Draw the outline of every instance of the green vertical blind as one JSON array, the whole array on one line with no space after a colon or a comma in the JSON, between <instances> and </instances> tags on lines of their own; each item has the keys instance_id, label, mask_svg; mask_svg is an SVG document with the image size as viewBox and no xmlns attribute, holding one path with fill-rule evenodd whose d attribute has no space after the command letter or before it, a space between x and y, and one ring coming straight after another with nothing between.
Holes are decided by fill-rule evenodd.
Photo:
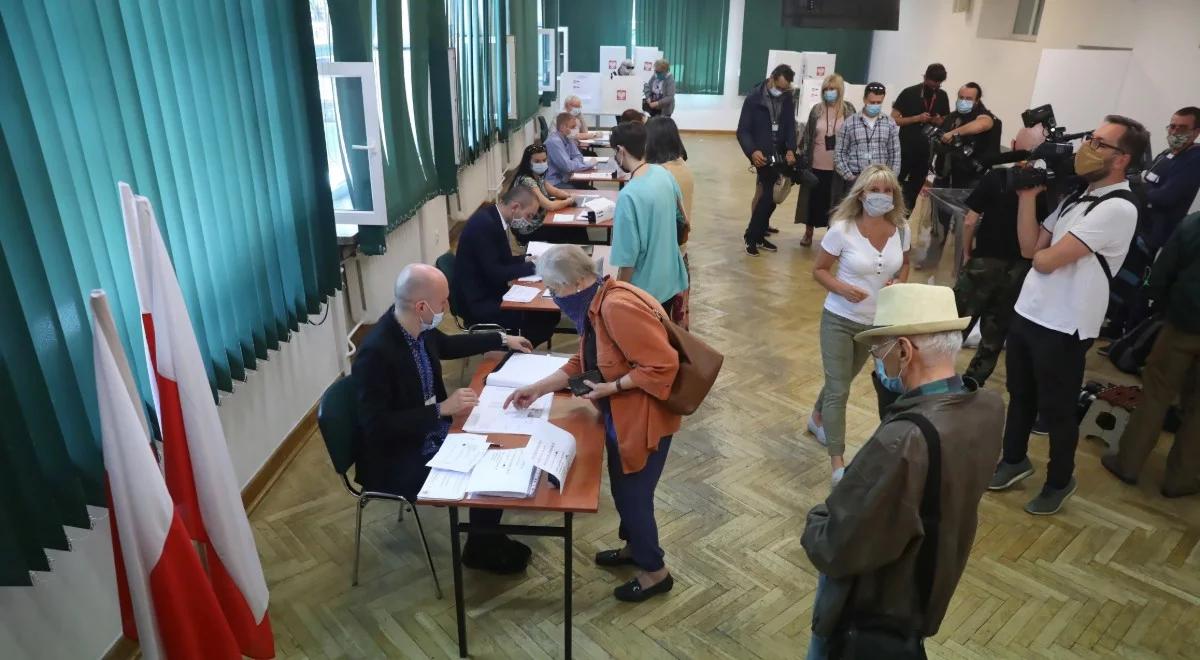
<instances>
[{"instance_id":1,"label":"green vertical blind","mask_svg":"<svg viewBox=\"0 0 1200 660\"><path fill-rule=\"evenodd\" d=\"M741 68L739 82L739 94L745 94L755 85L765 79L768 50L781 50L827 52L837 54L836 69L848 82L865 83L870 60L873 31L867 30L805 28L790 28L782 26L779 21L782 9L781 0L746 0L745 17L756 17L756 20L744 20Z\"/></svg>"},{"instance_id":2,"label":"green vertical blind","mask_svg":"<svg viewBox=\"0 0 1200 660\"><path fill-rule=\"evenodd\" d=\"M578 72L599 71L599 47L604 46L629 46L632 38L633 0L609 0L602 2L585 2L573 0L559 2L558 11L558 24L568 28L568 57L570 70Z\"/></svg>"},{"instance_id":3,"label":"green vertical blind","mask_svg":"<svg viewBox=\"0 0 1200 660\"><path fill-rule=\"evenodd\" d=\"M516 59L515 63L517 98L509 102L516 102L518 122L516 128L537 114L539 105L538 76L538 5L541 0L508 0L509 12L509 31L515 38Z\"/></svg>"},{"instance_id":4,"label":"green vertical blind","mask_svg":"<svg viewBox=\"0 0 1200 660\"><path fill-rule=\"evenodd\" d=\"M450 47L454 50L456 66L458 120L457 124L460 158L462 164L471 163L501 135L505 117L505 107L502 97L506 88L505 55L503 20L504 3L500 0L446 0Z\"/></svg>"},{"instance_id":5,"label":"green vertical blind","mask_svg":"<svg viewBox=\"0 0 1200 660\"><path fill-rule=\"evenodd\" d=\"M86 504L105 505L86 295L93 287L107 290L136 374L146 377L138 305L127 254L116 182L125 180L154 204L214 387L228 391L307 319L340 284L309 11L303 3L224 0L157 2L150 0L4 0L0 5L0 80L6 93L0 111L0 391L0 584L29 584L29 571L48 569L43 548L68 549L62 526L89 527Z\"/></svg>"},{"instance_id":6,"label":"green vertical blind","mask_svg":"<svg viewBox=\"0 0 1200 660\"><path fill-rule=\"evenodd\" d=\"M669 62L677 87L677 93L700 94L723 94L726 46L728 30L729 0L636 0L636 45L659 48Z\"/></svg>"}]
</instances>

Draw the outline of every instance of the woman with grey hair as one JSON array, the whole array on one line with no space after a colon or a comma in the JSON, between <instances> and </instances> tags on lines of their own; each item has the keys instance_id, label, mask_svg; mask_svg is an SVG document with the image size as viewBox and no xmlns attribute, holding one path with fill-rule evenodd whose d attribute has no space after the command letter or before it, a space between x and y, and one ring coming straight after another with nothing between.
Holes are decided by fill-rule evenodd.
<instances>
[{"instance_id":1,"label":"woman with grey hair","mask_svg":"<svg viewBox=\"0 0 1200 660\"><path fill-rule=\"evenodd\" d=\"M676 82L669 69L669 62L665 59L658 59L654 65L654 74L644 85L644 92L643 108L651 117L660 116L670 117L673 113L675 105Z\"/></svg>"},{"instance_id":2,"label":"woman with grey hair","mask_svg":"<svg viewBox=\"0 0 1200 660\"><path fill-rule=\"evenodd\" d=\"M595 404L604 420L611 492L621 523L618 536L626 542L622 548L596 553L596 564L611 567L631 565L640 569L635 578L613 590L615 598L636 603L672 589L673 579L664 561L654 514L654 495L674 433L680 428L680 417L664 406L679 368L679 354L670 344L662 320L667 313L652 296L630 284L610 278L598 278L593 260L575 245L556 245L539 256L537 270L563 313L575 323L580 337L580 349L562 369L534 384L516 390L506 402L524 410L542 395L567 388L569 378L594 372L584 383L591 391L583 396Z\"/></svg>"}]
</instances>

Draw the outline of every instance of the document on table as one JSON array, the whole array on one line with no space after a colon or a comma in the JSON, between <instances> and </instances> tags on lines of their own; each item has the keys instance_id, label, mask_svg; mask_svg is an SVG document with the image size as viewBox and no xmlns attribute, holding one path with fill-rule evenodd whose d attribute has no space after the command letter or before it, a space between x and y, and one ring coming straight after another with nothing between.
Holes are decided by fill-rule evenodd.
<instances>
[{"instance_id":1,"label":"document on table","mask_svg":"<svg viewBox=\"0 0 1200 660\"><path fill-rule=\"evenodd\" d=\"M553 373L566 364L569 358L556 355L515 353L509 356L502 367L498 370L489 374L485 380L485 384L501 387L517 388L532 384Z\"/></svg>"},{"instance_id":2,"label":"document on table","mask_svg":"<svg viewBox=\"0 0 1200 660\"><path fill-rule=\"evenodd\" d=\"M418 499L445 500L461 500L465 496L470 473L439 469L432 469L418 495Z\"/></svg>"},{"instance_id":3,"label":"document on table","mask_svg":"<svg viewBox=\"0 0 1200 660\"><path fill-rule=\"evenodd\" d=\"M529 283L540 282L542 281L542 277L538 275L531 275L524 277L518 278L517 282L524 282Z\"/></svg>"},{"instance_id":4,"label":"document on table","mask_svg":"<svg viewBox=\"0 0 1200 660\"><path fill-rule=\"evenodd\" d=\"M426 463L427 467L438 469L468 473L483 456L490 445L486 436L469 433L453 433L448 435L434 457Z\"/></svg>"},{"instance_id":5,"label":"document on table","mask_svg":"<svg viewBox=\"0 0 1200 660\"><path fill-rule=\"evenodd\" d=\"M555 477L561 488L565 487L565 477L569 472L576 453L576 442L573 435L547 421L539 423L525 449L529 461L536 467Z\"/></svg>"},{"instance_id":6,"label":"document on table","mask_svg":"<svg viewBox=\"0 0 1200 660\"><path fill-rule=\"evenodd\" d=\"M489 450L473 470L467 482L466 491L472 495L520 498L530 497L534 493L540 472L529 461L524 448Z\"/></svg>"},{"instance_id":7,"label":"document on table","mask_svg":"<svg viewBox=\"0 0 1200 660\"><path fill-rule=\"evenodd\" d=\"M584 162L591 165L601 164L609 162L609 157L604 156L602 157L584 157Z\"/></svg>"},{"instance_id":8,"label":"document on table","mask_svg":"<svg viewBox=\"0 0 1200 660\"><path fill-rule=\"evenodd\" d=\"M544 289L542 293L542 297L548 298L552 298L553 296L552 291L551 293L550 289Z\"/></svg>"},{"instance_id":9,"label":"document on table","mask_svg":"<svg viewBox=\"0 0 1200 660\"><path fill-rule=\"evenodd\" d=\"M555 213L551 218L551 223L563 223L576 222L576 217L574 214L564 213Z\"/></svg>"},{"instance_id":10,"label":"document on table","mask_svg":"<svg viewBox=\"0 0 1200 660\"><path fill-rule=\"evenodd\" d=\"M553 400L553 394L544 395L523 411L514 406L504 409L503 404L515 389L488 385L484 387L479 396L479 402L472 411L464 425L464 431L481 434L498 433L520 435L531 435L544 420L548 420Z\"/></svg>"},{"instance_id":11,"label":"document on table","mask_svg":"<svg viewBox=\"0 0 1200 660\"><path fill-rule=\"evenodd\" d=\"M503 296L503 300L508 302L525 303L530 302L536 298L540 291L537 287L524 286L517 284L512 286Z\"/></svg>"},{"instance_id":12,"label":"document on table","mask_svg":"<svg viewBox=\"0 0 1200 660\"><path fill-rule=\"evenodd\" d=\"M535 241L532 241L528 243L526 250L526 256L529 257L536 258L553 246L551 243Z\"/></svg>"}]
</instances>

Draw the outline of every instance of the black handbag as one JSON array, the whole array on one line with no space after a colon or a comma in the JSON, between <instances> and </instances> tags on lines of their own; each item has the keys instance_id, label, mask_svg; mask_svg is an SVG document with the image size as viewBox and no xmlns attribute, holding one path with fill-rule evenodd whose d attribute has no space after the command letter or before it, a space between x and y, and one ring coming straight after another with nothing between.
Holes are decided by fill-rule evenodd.
<instances>
[{"instance_id":1,"label":"black handbag","mask_svg":"<svg viewBox=\"0 0 1200 660\"><path fill-rule=\"evenodd\" d=\"M850 612L840 623L831 641L829 658L844 660L872 660L886 658L890 660L926 660L921 630L917 628L916 617L910 620L901 620L889 617L856 615ZM928 469L920 507L920 513L925 534L918 552L916 564L916 582L921 612L927 612L932 592L936 566L940 521L941 454L939 433L928 419L916 413L908 412L891 417L888 421L904 420L913 423L921 430L926 442L928 461Z\"/></svg>"}]
</instances>

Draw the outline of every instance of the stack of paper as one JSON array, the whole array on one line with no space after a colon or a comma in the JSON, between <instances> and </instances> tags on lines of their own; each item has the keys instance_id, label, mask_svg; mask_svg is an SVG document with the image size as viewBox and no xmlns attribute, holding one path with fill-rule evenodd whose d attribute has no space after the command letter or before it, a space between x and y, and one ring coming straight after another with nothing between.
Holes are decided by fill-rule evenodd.
<instances>
[{"instance_id":1,"label":"stack of paper","mask_svg":"<svg viewBox=\"0 0 1200 660\"><path fill-rule=\"evenodd\" d=\"M482 459L490 444L486 436L467 433L456 433L448 435L434 457L428 461L426 465L431 468L461 472L470 472L475 465Z\"/></svg>"},{"instance_id":2,"label":"stack of paper","mask_svg":"<svg viewBox=\"0 0 1200 660\"><path fill-rule=\"evenodd\" d=\"M467 484L471 472L458 472L450 470L432 469L418 495L418 499L459 501L465 497Z\"/></svg>"},{"instance_id":3,"label":"stack of paper","mask_svg":"<svg viewBox=\"0 0 1200 660\"><path fill-rule=\"evenodd\" d=\"M489 374L485 380L485 384L501 387L517 388L532 384L555 372L567 363L568 357L552 355L516 353L508 357L501 369Z\"/></svg>"},{"instance_id":4,"label":"stack of paper","mask_svg":"<svg viewBox=\"0 0 1200 660\"><path fill-rule=\"evenodd\" d=\"M516 449L497 449L488 451L480 462L475 466L466 484L466 491L473 496L486 496L523 498L532 496L536 489L540 472L529 460L524 448Z\"/></svg>"},{"instance_id":5,"label":"stack of paper","mask_svg":"<svg viewBox=\"0 0 1200 660\"><path fill-rule=\"evenodd\" d=\"M512 285L510 289L503 295L503 300L508 302L525 303L530 302L536 298L540 290L535 287L523 286L519 285Z\"/></svg>"},{"instance_id":6,"label":"stack of paper","mask_svg":"<svg viewBox=\"0 0 1200 660\"><path fill-rule=\"evenodd\" d=\"M576 442L574 436L562 429L544 421L539 423L525 449L529 460L534 466L555 477L561 488L565 486L565 478L569 471L576 454Z\"/></svg>"},{"instance_id":7,"label":"stack of paper","mask_svg":"<svg viewBox=\"0 0 1200 660\"><path fill-rule=\"evenodd\" d=\"M464 430L471 433L497 433L521 435L531 435L543 420L549 419L554 394L544 395L523 411L512 406L506 409L502 406L515 389L489 385L484 387L479 397L479 402L472 411L464 425Z\"/></svg>"}]
</instances>

